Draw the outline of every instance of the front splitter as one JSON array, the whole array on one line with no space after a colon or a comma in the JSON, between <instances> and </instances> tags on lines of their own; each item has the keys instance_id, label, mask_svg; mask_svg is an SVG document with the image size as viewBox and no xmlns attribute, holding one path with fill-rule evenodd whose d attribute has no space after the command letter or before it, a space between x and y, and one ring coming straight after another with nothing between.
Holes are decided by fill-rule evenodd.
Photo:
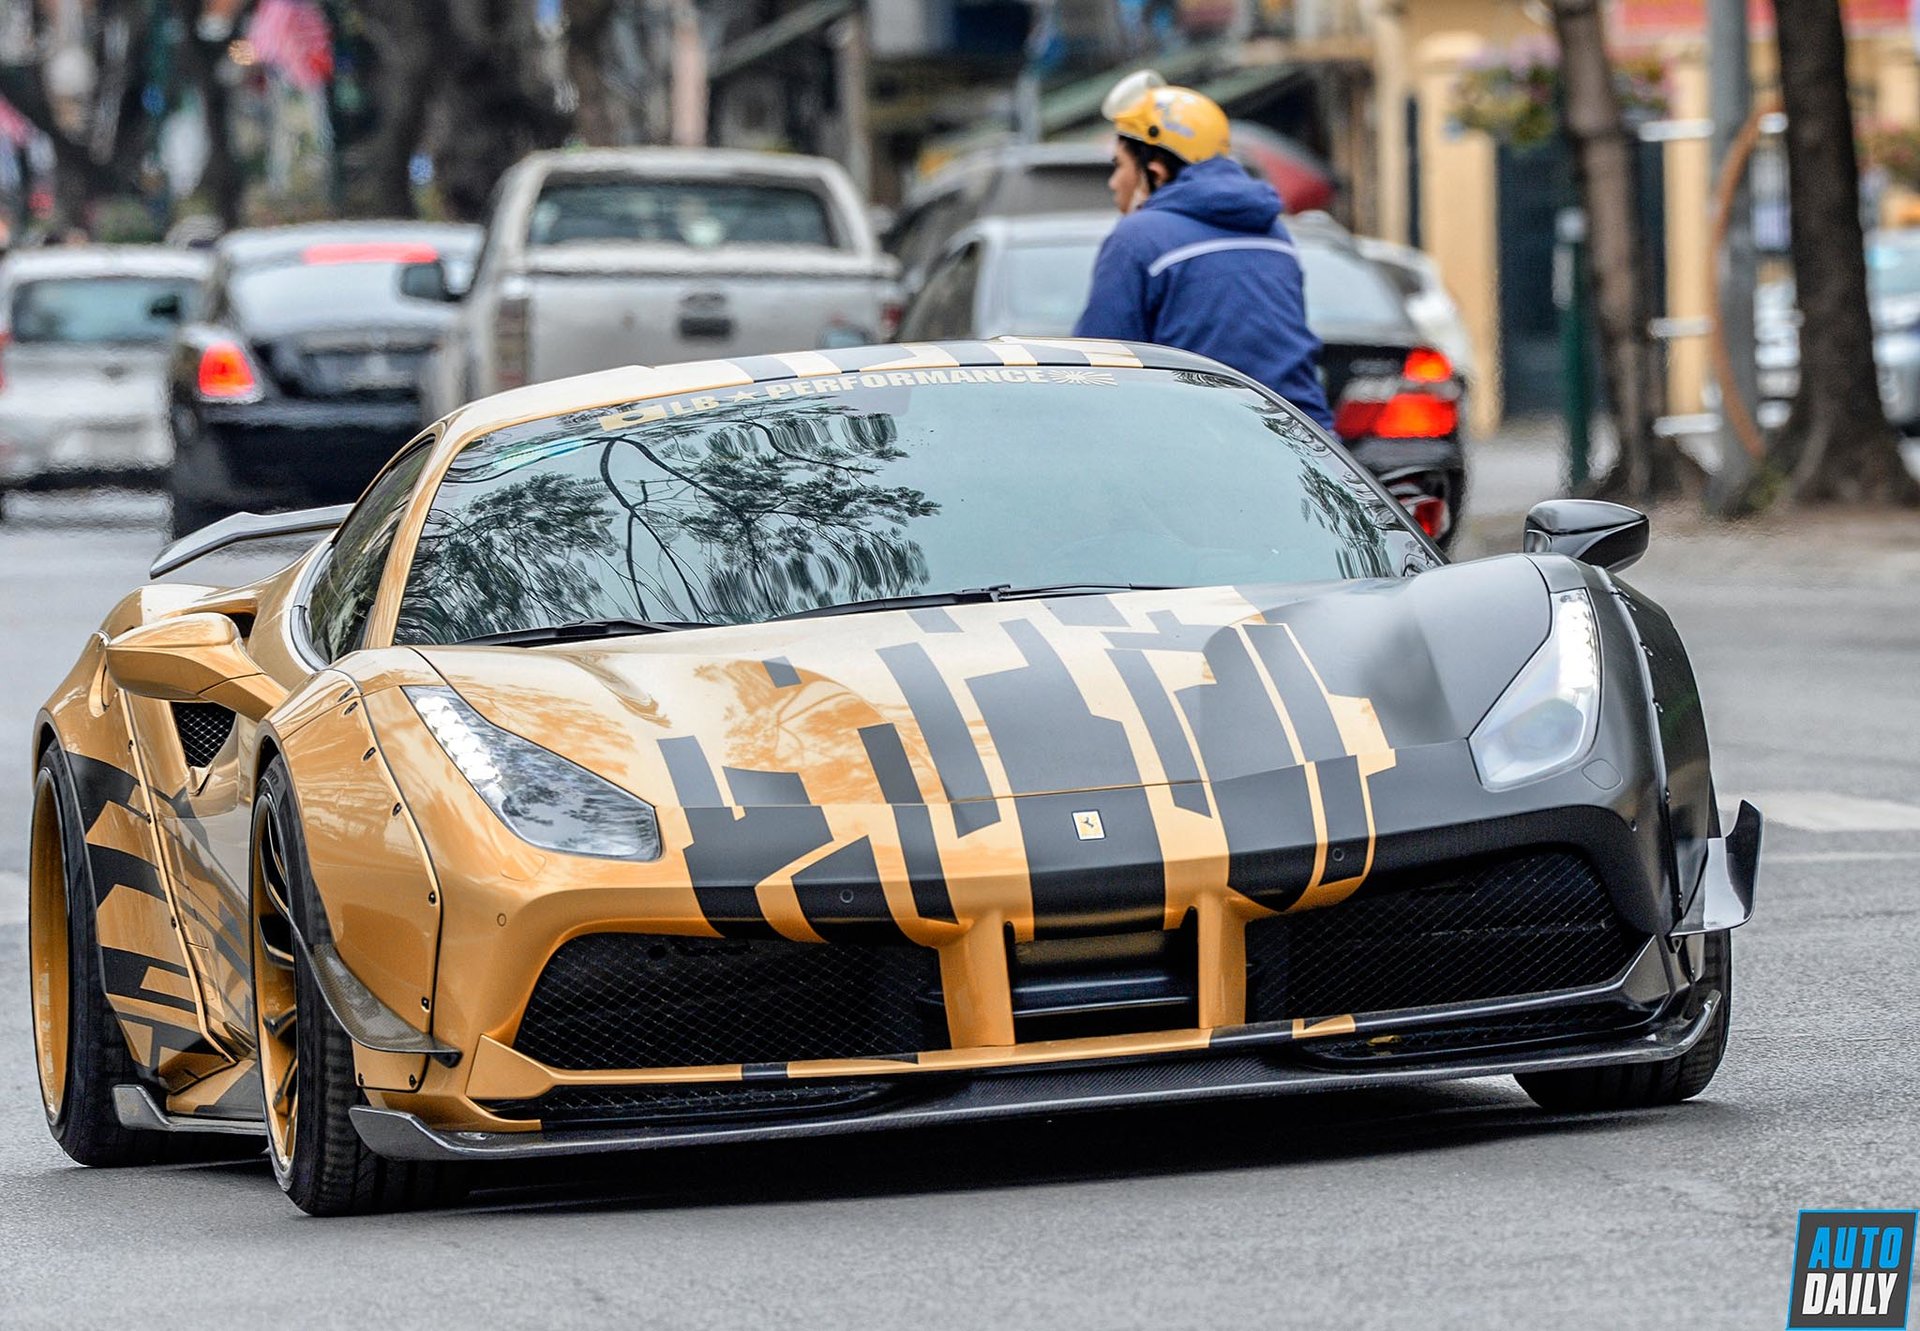
<instances>
[{"instance_id":1,"label":"front splitter","mask_svg":"<svg viewBox=\"0 0 1920 1331\"><path fill-rule=\"evenodd\" d=\"M1188 1059L1122 1062L1071 1068L1054 1066L974 1075L904 1104L768 1121L666 1125L520 1133L442 1131L405 1112L358 1105L351 1110L352 1122L366 1146L381 1157L398 1160L512 1160L695 1145L803 1138L1137 1106L1162 1105L1594 1067L1663 1062L1683 1056L1706 1034L1723 1001L1718 992L1708 994L1698 1012L1629 1039L1532 1049L1503 1055L1450 1057L1429 1062L1352 1069L1281 1064L1247 1052Z\"/></svg>"}]
</instances>

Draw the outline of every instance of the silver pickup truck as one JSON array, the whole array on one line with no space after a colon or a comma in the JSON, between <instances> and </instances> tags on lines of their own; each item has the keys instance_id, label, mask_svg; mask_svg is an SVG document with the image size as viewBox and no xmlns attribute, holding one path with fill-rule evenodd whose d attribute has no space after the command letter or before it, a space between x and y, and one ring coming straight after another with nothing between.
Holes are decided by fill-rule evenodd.
<instances>
[{"instance_id":1,"label":"silver pickup truck","mask_svg":"<svg viewBox=\"0 0 1920 1331\"><path fill-rule=\"evenodd\" d=\"M668 363L885 340L898 316L898 267L877 245L863 202L840 166L824 159L758 152L660 148L535 153L503 176L469 291L448 290L442 273L409 274L408 290L461 301L462 312L423 385L434 415L488 394L524 384L623 365Z\"/></svg>"}]
</instances>

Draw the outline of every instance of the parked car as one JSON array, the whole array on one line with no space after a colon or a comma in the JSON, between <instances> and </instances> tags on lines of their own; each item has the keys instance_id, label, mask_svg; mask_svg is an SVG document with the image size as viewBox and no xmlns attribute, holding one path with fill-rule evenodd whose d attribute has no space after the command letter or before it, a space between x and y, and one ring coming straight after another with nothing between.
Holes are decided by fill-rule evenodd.
<instances>
[{"instance_id":1,"label":"parked car","mask_svg":"<svg viewBox=\"0 0 1920 1331\"><path fill-rule=\"evenodd\" d=\"M635 149L531 154L503 177L471 291L449 282L444 293L463 307L430 383L437 414L476 398L519 385L621 366L865 343L891 332L898 313L897 263L881 252L862 202L845 171L830 160L793 155L719 150Z\"/></svg>"},{"instance_id":2,"label":"parked car","mask_svg":"<svg viewBox=\"0 0 1920 1331\"><path fill-rule=\"evenodd\" d=\"M205 256L156 247L91 246L17 251L0 268L0 514L8 491L53 489L104 483L152 486L163 477L172 457L163 391L168 347L180 313L194 306L210 266Z\"/></svg>"},{"instance_id":3,"label":"parked car","mask_svg":"<svg viewBox=\"0 0 1920 1331\"><path fill-rule=\"evenodd\" d=\"M1308 322L1323 342L1322 372L1338 435L1355 457L1382 481L1438 543L1447 544L1463 510L1467 477L1461 430L1466 384L1450 357L1414 324L1397 289L1343 229L1329 219L1309 215L1288 221L1305 271ZM958 233L904 313L899 338L911 342L1000 335L1057 336L1069 333L1086 302L1096 252L1117 217L1110 211L1021 218L987 217Z\"/></svg>"},{"instance_id":4,"label":"parked car","mask_svg":"<svg viewBox=\"0 0 1920 1331\"><path fill-rule=\"evenodd\" d=\"M982 218L1038 216L1103 210L1112 207L1107 181L1112 169L1112 149L1108 139L1090 141L1000 145L965 154L935 173L912 191L887 235L885 246L901 260L907 292L915 292L931 266L961 230ZM1232 122L1233 155L1250 173L1272 182L1290 213L1325 206L1334 193L1330 171L1292 140L1260 125Z\"/></svg>"},{"instance_id":5,"label":"parked car","mask_svg":"<svg viewBox=\"0 0 1920 1331\"><path fill-rule=\"evenodd\" d=\"M1361 254L1375 262L1400 292L1410 318L1435 347L1446 354L1461 377L1470 384L1476 380L1476 365L1472 342L1459 309L1431 256L1416 248L1374 237L1357 236L1354 241Z\"/></svg>"},{"instance_id":6,"label":"parked car","mask_svg":"<svg viewBox=\"0 0 1920 1331\"><path fill-rule=\"evenodd\" d=\"M453 318L445 303L405 295L402 278L413 267L431 263L469 271L481 239L476 226L404 222L367 222L236 231L219 241L203 314L182 326L172 348L167 412L176 452L168 483L176 536L242 509L351 501L394 451L427 423L419 392L424 363Z\"/></svg>"}]
</instances>

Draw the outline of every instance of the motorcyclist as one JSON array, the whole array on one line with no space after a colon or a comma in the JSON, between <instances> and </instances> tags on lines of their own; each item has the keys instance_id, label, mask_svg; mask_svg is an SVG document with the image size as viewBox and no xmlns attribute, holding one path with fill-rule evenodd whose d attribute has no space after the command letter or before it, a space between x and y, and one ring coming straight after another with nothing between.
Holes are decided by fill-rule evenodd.
<instances>
[{"instance_id":1,"label":"motorcyclist","mask_svg":"<svg viewBox=\"0 0 1920 1331\"><path fill-rule=\"evenodd\" d=\"M1149 71L1117 84L1102 108L1118 132L1110 186L1122 217L1103 245L1096 263L1089 300L1074 335L1157 343L1211 356L1271 388L1329 430L1333 422L1319 374L1320 343L1307 326L1302 270L1273 188L1249 176L1229 155L1228 119L1217 104L1191 89L1169 86Z\"/></svg>"}]
</instances>

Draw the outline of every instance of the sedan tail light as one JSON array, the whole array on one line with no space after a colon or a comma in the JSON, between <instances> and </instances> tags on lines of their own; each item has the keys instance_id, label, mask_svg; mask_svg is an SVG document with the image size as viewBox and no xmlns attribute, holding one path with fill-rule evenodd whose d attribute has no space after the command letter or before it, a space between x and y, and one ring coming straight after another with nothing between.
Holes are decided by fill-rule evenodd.
<instances>
[{"instance_id":1,"label":"sedan tail light","mask_svg":"<svg viewBox=\"0 0 1920 1331\"><path fill-rule=\"evenodd\" d=\"M1458 429L1460 386L1449 359L1438 350L1420 347L1409 352L1398 376L1357 377L1346 385L1335 413L1335 432L1345 441L1367 438L1411 439L1442 438Z\"/></svg>"},{"instance_id":2,"label":"sedan tail light","mask_svg":"<svg viewBox=\"0 0 1920 1331\"><path fill-rule=\"evenodd\" d=\"M252 397L259 392L259 384L246 354L240 346L230 341L215 341L202 351L197 373L197 388L200 398L215 400L228 400Z\"/></svg>"}]
</instances>

